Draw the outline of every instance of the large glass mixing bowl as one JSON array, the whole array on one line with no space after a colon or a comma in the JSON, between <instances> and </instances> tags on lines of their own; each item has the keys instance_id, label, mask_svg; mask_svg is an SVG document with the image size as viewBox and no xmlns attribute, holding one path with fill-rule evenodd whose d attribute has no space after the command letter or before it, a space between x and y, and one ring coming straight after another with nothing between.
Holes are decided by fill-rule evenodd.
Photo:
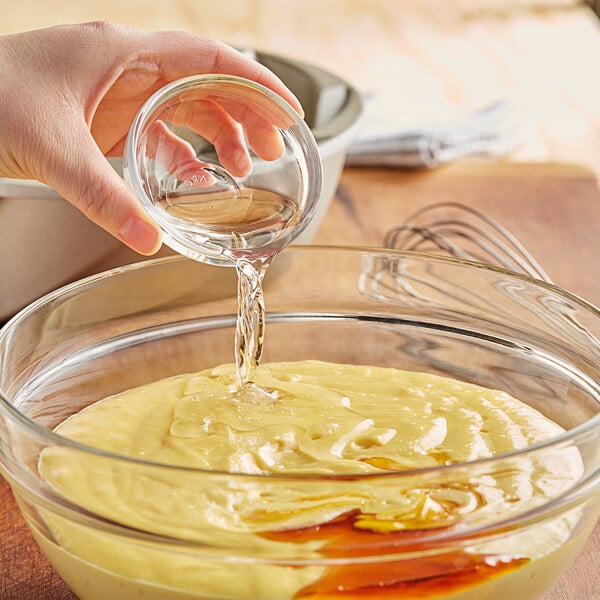
<instances>
[{"instance_id":1,"label":"large glass mixing bowl","mask_svg":"<svg viewBox=\"0 0 600 600\"><path fill-rule=\"evenodd\" d=\"M264 282L267 317L264 361L318 360L392 367L436 374L506 391L563 426L567 432L542 444L484 460L425 469L346 476L241 475L161 465L102 452L68 440L51 431L64 419L104 397L155 380L232 361L237 307L234 271L175 257L122 268L70 285L37 301L12 319L0 332L0 466L39 545L68 585L83 599L290 599L424 598L533 600L542 597L575 557L597 521L600 509L600 313L591 305L558 288L516 274L473 263L394 251L308 247L287 250L275 260ZM245 533L204 536L194 526L194 511L213 507L215 524L221 511L231 515L291 490L301 498L322 496L345 498L358 492L409 495L414 491L444 489L458 503L471 498L479 486L491 481L519 482L509 510L496 511L493 505L470 511L451 526L346 538L332 555L321 551L319 543L254 545ZM117 504L110 489L90 505L79 505L40 475L40 457L63 452L91 480L106 473L130 483ZM143 507L128 515L127 504L133 498L139 506L164 506L162 519L143 519ZM528 474L542 467L557 485L528 486ZM494 551L495 561L478 563L472 557ZM177 528L164 529L166 521L176 522Z\"/></svg>"}]
</instances>

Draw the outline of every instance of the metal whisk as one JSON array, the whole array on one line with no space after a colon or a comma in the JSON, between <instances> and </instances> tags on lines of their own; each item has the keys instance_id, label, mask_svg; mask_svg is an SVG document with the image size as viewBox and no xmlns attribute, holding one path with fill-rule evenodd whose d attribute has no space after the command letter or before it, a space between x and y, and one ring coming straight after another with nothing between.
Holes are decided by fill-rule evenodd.
<instances>
[{"instance_id":1,"label":"metal whisk","mask_svg":"<svg viewBox=\"0 0 600 600\"><path fill-rule=\"evenodd\" d=\"M448 254L457 257L502 267L506 269L527 274L532 277L551 283L551 279L518 239L509 231L490 217L470 207L454 202L440 202L429 205L410 214L404 222L390 230L385 237L384 245L389 248Z\"/></svg>"}]
</instances>

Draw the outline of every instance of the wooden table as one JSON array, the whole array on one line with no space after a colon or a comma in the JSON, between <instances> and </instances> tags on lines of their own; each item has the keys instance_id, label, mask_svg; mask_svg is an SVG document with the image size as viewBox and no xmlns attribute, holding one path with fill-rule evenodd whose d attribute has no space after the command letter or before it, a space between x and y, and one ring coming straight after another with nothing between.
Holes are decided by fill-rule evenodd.
<instances>
[{"instance_id":1,"label":"wooden table","mask_svg":"<svg viewBox=\"0 0 600 600\"><path fill-rule=\"evenodd\" d=\"M478 208L493 217L514 233L528 247L557 283L600 306L600 190L592 174L585 169L568 165L467 164L451 166L437 171L412 172L372 169L349 169L344 174L336 197L315 239L317 243L380 245L387 230L395 223L400 223L414 208L443 200L459 201ZM70 600L74 598L38 550L20 516L7 483L0 479L0 600ZM598 526L580 557L545 600L600 600L600 526Z\"/></svg>"}]
</instances>

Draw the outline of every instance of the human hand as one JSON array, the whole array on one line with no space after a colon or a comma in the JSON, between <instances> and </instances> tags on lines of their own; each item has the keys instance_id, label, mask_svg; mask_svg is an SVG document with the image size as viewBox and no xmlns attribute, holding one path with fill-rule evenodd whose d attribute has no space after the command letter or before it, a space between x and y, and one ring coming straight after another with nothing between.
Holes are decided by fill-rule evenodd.
<instances>
[{"instance_id":1,"label":"human hand","mask_svg":"<svg viewBox=\"0 0 600 600\"><path fill-rule=\"evenodd\" d=\"M0 37L0 177L36 179L52 187L96 223L141 254L152 254L160 247L160 232L149 220L132 192L103 157L122 155L126 137L136 112L151 94L171 81L190 75L202 73L220 73L240 76L260 83L281 96L298 112L302 110L297 100L270 71L225 45L210 39L184 32L144 32L109 23L91 23L60 27ZM281 150L281 141L275 126L231 110L220 111L209 121L213 129L202 133L214 143L223 163L235 174L244 174L249 168L249 160L240 127L243 122L250 147L266 160L276 158ZM189 150L175 141L174 150L185 153Z\"/></svg>"}]
</instances>

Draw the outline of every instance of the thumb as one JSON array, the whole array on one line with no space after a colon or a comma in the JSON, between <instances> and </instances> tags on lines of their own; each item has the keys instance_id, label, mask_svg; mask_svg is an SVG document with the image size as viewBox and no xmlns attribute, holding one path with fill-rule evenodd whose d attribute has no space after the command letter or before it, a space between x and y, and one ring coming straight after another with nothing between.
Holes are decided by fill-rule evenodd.
<instances>
[{"instance_id":1,"label":"thumb","mask_svg":"<svg viewBox=\"0 0 600 600\"><path fill-rule=\"evenodd\" d=\"M153 255L161 246L161 237L158 228L151 222L131 190L110 165L98 147L90 134L86 131L79 139L70 140L71 152L63 154L48 171L49 178L45 181L69 202L80 210L91 220L138 253L145 255Z\"/></svg>"}]
</instances>

